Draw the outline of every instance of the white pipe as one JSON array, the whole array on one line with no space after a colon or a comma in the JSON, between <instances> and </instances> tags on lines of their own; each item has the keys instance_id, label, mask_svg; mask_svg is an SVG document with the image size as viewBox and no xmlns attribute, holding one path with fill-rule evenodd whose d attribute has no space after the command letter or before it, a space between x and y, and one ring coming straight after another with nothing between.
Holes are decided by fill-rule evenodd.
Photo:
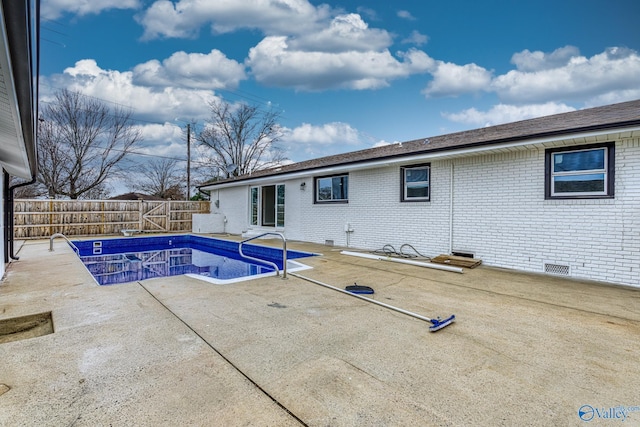
<instances>
[{"instance_id":1,"label":"white pipe","mask_svg":"<svg viewBox=\"0 0 640 427\"><path fill-rule=\"evenodd\" d=\"M355 256L370 259L389 261L424 267L446 271L454 272L459 273L463 273L463 269L458 267L447 266L439 264L426 262L416 261L400 258L395 258L364 253L348 251L341 251L341 254Z\"/></svg>"},{"instance_id":2,"label":"white pipe","mask_svg":"<svg viewBox=\"0 0 640 427\"><path fill-rule=\"evenodd\" d=\"M453 253L453 230L454 198L454 165L453 160L451 160L450 177L450 196L449 219L449 253Z\"/></svg>"}]
</instances>

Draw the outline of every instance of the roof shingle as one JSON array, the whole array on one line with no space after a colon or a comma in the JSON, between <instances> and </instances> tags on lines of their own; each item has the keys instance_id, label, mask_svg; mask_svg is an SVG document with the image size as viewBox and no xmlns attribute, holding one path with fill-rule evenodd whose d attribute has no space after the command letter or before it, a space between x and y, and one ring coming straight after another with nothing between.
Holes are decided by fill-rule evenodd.
<instances>
[{"instance_id":1,"label":"roof shingle","mask_svg":"<svg viewBox=\"0 0 640 427\"><path fill-rule=\"evenodd\" d=\"M253 172L252 174L218 181L208 184L212 186L225 183L315 169L411 155L470 147L496 144L557 135L564 135L573 133L627 126L640 125L640 100L626 102L542 117L444 135L428 137L400 143L318 158Z\"/></svg>"}]
</instances>

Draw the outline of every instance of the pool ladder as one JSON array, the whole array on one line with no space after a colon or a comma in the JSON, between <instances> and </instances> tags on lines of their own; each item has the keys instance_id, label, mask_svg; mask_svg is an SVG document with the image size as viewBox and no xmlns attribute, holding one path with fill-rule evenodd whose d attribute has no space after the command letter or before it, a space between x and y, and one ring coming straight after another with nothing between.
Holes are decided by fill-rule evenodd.
<instances>
[{"instance_id":1,"label":"pool ladder","mask_svg":"<svg viewBox=\"0 0 640 427\"><path fill-rule=\"evenodd\" d=\"M54 239L57 237L61 237L65 240L66 240L68 244L72 247L75 252L79 255L79 250L64 234L60 233L54 233L50 238L50 244L49 251L54 251L53 246Z\"/></svg>"},{"instance_id":2,"label":"pool ladder","mask_svg":"<svg viewBox=\"0 0 640 427\"><path fill-rule=\"evenodd\" d=\"M280 276L280 271L277 265L273 262L250 256L243 253L242 248L243 244L252 240L260 238L269 235L273 235L277 236L282 240L283 244L283 272L282 279L287 279L287 255L286 240L285 236L281 233L275 232L267 232L247 239L240 242L238 249L241 256L248 259L259 262L268 264L274 267L277 276Z\"/></svg>"}]
</instances>

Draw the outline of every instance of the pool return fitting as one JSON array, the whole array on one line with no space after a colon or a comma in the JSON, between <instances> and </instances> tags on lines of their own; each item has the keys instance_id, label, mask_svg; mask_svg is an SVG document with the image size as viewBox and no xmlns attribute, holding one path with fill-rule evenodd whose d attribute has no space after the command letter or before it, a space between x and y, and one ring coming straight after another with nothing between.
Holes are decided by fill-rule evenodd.
<instances>
[{"instance_id":1,"label":"pool return fitting","mask_svg":"<svg viewBox=\"0 0 640 427\"><path fill-rule=\"evenodd\" d=\"M294 273L289 273L290 275L310 282L354 297L380 306L433 324L429 328L429 332L435 332L453 323L455 319L455 315L453 314L446 319L436 318L430 318L384 303L365 297L359 294L353 293L331 285Z\"/></svg>"}]
</instances>

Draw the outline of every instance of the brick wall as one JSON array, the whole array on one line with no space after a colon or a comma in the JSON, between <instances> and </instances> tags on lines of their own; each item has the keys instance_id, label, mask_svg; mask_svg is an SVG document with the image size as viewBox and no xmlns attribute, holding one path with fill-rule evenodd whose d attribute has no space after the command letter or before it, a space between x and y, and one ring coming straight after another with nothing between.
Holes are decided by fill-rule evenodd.
<instances>
[{"instance_id":1,"label":"brick wall","mask_svg":"<svg viewBox=\"0 0 640 427\"><path fill-rule=\"evenodd\" d=\"M398 249L406 242L422 253L432 256L452 251L469 252L489 265L543 273L546 267L567 266L569 276L640 286L640 139L627 139L616 142L615 198L587 200L544 200L544 148L445 160L431 161L431 202L400 203L400 171L398 166L350 172L349 177L349 204L314 204L312 178L286 181L286 235L289 239L321 243L332 240L335 245L374 250L389 244ZM248 229L248 189L244 188L220 190L220 209L228 218L228 232L238 233ZM345 224L351 225L352 233L345 233ZM450 189L453 176L453 199ZM451 213L454 217L451 235ZM306 185L303 190L299 184L304 181Z\"/></svg>"},{"instance_id":2,"label":"brick wall","mask_svg":"<svg viewBox=\"0 0 640 427\"><path fill-rule=\"evenodd\" d=\"M245 187L235 187L221 190L214 190L211 194L211 213L220 213L225 215L227 221L225 227L225 232L233 234L240 234L247 230L249 219L249 190Z\"/></svg>"},{"instance_id":3,"label":"brick wall","mask_svg":"<svg viewBox=\"0 0 640 427\"><path fill-rule=\"evenodd\" d=\"M640 219L640 159L639 140L624 140L616 144L615 199L571 200L544 200L544 150L460 159L455 162L454 242L453 249L472 252L486 264L543 273L546 264L568 266L570 276L640 286Z\"/></svg>"}]
</instances>

